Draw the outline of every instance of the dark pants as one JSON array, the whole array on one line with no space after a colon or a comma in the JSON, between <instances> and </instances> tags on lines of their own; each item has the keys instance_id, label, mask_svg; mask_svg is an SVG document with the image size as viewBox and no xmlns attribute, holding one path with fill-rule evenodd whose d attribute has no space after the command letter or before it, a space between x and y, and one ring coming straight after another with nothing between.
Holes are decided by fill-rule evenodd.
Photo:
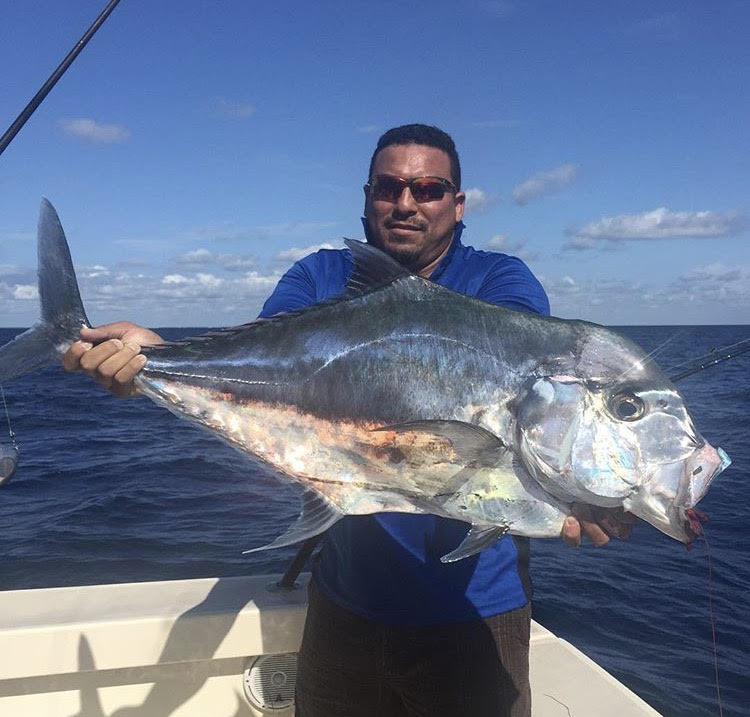
<instances>
[{"instance_id":1,"label":"dark pants","mask_svg":"<svg viewBox=\"0 0 750 717\"><path fill-rule=\"evenodd\" d=\"M530 627L530 606L482 620L465 623L414 627L383 625L353 614L332 603L311 582L309 607L298 664L296 717L530 717L531 701L528 677L528 658Z\"/></svg>"}]
</instances>

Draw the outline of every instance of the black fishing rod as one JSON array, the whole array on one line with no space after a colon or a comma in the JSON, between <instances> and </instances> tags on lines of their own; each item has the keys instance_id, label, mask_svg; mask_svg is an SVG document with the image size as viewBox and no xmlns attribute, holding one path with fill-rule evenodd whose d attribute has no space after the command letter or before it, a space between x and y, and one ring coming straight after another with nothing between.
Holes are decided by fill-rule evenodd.
<instances>
[{"instance_id":1,"label":"black fishing rod","mask_svg":"<svg viewBox=\"0 0 750 717\"><path fill-rule=\"evenodd\" d=\"M750 351L750 339L745 339L736 343L719 349L715 349L699 359L696 359L694 365L670 377L671 382L675 382L681 379L710 367L731 359L744 353Z\"/></svg>"},{"instance_id":2,"label":"black fishing rod","mask_svg":"<svg viewBox=\"0 0 750 717\"><path fill-rule=\"evenodd\" d=\"M0 156L65 72L106 19L120 0L111 0L102 12L96 19L73 48L63 60L24 109L6 131L0 139Z\"/></svg>"}]
</instances>

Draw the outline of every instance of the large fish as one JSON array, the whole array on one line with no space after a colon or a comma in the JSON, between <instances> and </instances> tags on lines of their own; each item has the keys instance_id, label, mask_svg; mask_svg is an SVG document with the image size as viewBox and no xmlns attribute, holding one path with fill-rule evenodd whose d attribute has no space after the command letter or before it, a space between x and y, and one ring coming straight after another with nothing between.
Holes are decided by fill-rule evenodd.
<instances>
[{"instance_id":1,"label":"large fish","mask_svg":"<svg viewBox=\"0 0 750 717\"><path fill-rule=\"evenodd\" d=\"M388 256L367 244L348 242L356 265L344 297L305 310L143 350L149 360L135 382L142 393L182 418L191 420L304 488L302 515L289 531L266 547L287 545L321 532L345 515L391 511L434 514L464 521L471 526L463 543L442 559L455 560L482 550L505 533L539 537L558 536L572 502L626 509L673 537L689 544L700 531L693 509L729 459L700 436L678 391L636 344L601 326L513 311L454 293L409 272ZM39 223L39 285L41 322L0 349L0 383L58 359L87 323L62 227L52 206L43 199Z\"/></svg>"}]
</instances>

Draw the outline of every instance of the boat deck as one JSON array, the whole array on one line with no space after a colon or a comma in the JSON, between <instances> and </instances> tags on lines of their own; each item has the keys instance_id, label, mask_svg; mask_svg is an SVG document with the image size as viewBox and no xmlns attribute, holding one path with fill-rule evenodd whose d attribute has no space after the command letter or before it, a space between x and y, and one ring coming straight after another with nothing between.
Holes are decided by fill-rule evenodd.
<instances>
[{"instance_id":1,"label":"boat deck","mask_svg":"<svg viewBox=\"0 0 750 717\"><path fill-rule=\"evenodd\" d=\"M292 707L263 711L252 705L244 693L243 672L261 655L281 655L298 650L306 609L306 575L292 592L272 589L277 576L254 576L0 592L0 717L102 717L126 713L130 717L256 717L270 714L287 717L294 713ZM657 712L579 650L533 622L530 659L534 717L600 717L606 704L606 713L626 717L658 716ZM293 686L293 657L285 662L267 662L267 684Z\"/></svg>"}]
</instances>

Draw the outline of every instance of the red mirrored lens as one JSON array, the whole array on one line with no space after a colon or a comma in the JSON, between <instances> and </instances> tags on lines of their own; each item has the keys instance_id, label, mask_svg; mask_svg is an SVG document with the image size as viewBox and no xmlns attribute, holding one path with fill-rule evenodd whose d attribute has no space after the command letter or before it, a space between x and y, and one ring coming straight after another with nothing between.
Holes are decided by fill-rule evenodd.
<instances>
[{"instance_id":1,"label":"red mirrored lens","mask_svg":"<svg viewBox=\"0 0 750 717\"><path fill-rule=\"evenodd\" d=\"M370 186L372 195L375 200L386 201L394 203L398 201L404 189L408 186L416 202L420 203L441 200L449 186L438 178L428 177L419 177L408 180L388 175L378 175L372 179Z\"/></svg>"},{"instance_id":2,"label":"red mirrored lens","mask_svg":"<svg viewBox=\"0 0 750 717\"><path fill-rule=\"evenodd\" d=\"M411 181L410 186L410 190L414 198L418 203L438 200L442 199L445 193L446 189L445 185L435 179L427 178L418 178Z\"/></svg>"},{"instance_id":3,"label":"red mirrored lens","mask_svg":"<svg viewBox=\"0 0 750 717\"><path fill-rule=\"evenodd\" d=\"M396 177L381 175L373 179L372 184L372 191L373 197L377 200L392 202L397 202L403 190L407 185L406 181Z\"/></svg>"}]
</instances>

